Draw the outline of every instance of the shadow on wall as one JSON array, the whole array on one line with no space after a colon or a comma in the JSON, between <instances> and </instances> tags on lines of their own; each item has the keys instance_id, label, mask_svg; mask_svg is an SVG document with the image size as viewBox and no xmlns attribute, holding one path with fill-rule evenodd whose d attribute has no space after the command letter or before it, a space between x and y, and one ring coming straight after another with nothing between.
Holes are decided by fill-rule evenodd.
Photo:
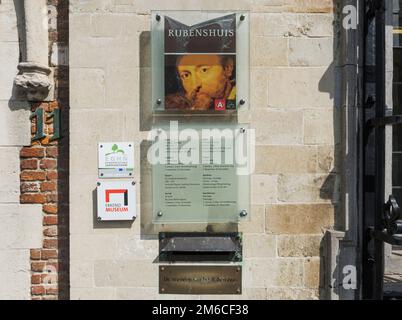
<instances>
[{"instance_id":1,"label":"shadow on wall","mask_svg":"<svg viewBox=\"0 0 402 320\"><path fill-rule=\"evenodd\" d=\"M334 141L333 160L331 155L327 155L328 159L327 165L330 170L327 177L320 188L320 198L327 200L331 200L331 202L334 207L334 229L336 229L340 215L339 199L340 200L339 170L341 159L339 158L341 145L340 140L342 127L339 118L341 106L341 98L342 94L339 87L338 61L340 36L339 23L341 18L340 14L341 10L334 0L333 5L334 10L333 17L333 60L323 75L319 82L318 87L319 92L326 92L333 101L333 133ZM321 241L320 246L320 272L319 299L328 299L328 292L330 289L323 286L328 286L328 275L326 274L330 268L328 261L327 253L325 250L327 238L324 236ZM331 159L333 161L331 168Z\"/></svg>"},{"instance_id":2,"label":"shadow on wall","mask_svg":"<svg viewBox=\"0 0 402 320\"><path fill-rule=\"evenodd\" d=\"M357 106L354 106L354 97L348 96L352 88L356 88L356 82L344 76L347 72L356 72L352 62L346 60L351 56L347 51L346 40L351 41L345 37L342 27L342 5L341 1L333 1L334 10L333 37L333 60L321 79L318 88L320 92L327 92L333 100L333 122L334 150L333 167L321 187L319 196L323 199L330 200L334 208L334 230L347 231L351 239L355 236L353 234L357 225L356 199L357 194L352 190L358 174L352 169L356 161L357 143L353 130ZM337 288L332 288L332 280L340 280L341 267L347 264L355 264L353 253L347 259L351 261L345 261L336 251L329 257L329 252L325 252L324 248L329 245L329 238L324 237L321 242L320 255L320 299L330 299L329 292L335 292L339 293ZM330 261L335 264L332 274L328 274L331 270ZM354 292L350 292L349 298L353 298ZM345 203L348 195L350 203ZM337 261L332 261L335 253ZM340 294L340 298L347 298ZM341 283L335 283L337 287ZM351 84L344 81L351 81Z\"/></svg>"}]
</instances>

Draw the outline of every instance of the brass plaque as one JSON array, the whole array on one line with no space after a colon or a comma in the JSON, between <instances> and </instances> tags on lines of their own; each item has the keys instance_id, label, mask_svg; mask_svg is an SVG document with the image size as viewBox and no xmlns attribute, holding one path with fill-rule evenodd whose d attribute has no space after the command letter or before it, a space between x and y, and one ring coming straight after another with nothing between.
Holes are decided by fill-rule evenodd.
<instances>
[{"instance_id":1,"label":"brass plaque","mask_svg":"<svg viewBox=\"0 0 402 320\"><path fill-rule=\"evenodd\" d=\"M159 293L164 294L241 294L242 286L242 271L240 266L159 266Z\"/></svg>"}]
</instances>

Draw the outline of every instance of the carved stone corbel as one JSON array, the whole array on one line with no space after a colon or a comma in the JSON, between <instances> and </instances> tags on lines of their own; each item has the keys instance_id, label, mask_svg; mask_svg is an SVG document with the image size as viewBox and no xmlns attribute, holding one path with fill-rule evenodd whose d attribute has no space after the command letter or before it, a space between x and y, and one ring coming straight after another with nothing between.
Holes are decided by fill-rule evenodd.
<instances>
[{"instance_id":1,"label":"carved stone corbel","mask_svg":"<svg viewBox=\"0 0 402 320\"><path fill-rule=\"evenodd\" d=\"M49 66L48 61L48 49L49 45L48 34L48 25L47 4L46 0L24 0L26 49L26 61L20 62L18 66L19 74L15 77L14 84L26 94L26 99L30 101L49 101L53 100L53 83L52 70Z\"/></svg>"}]
</instances>

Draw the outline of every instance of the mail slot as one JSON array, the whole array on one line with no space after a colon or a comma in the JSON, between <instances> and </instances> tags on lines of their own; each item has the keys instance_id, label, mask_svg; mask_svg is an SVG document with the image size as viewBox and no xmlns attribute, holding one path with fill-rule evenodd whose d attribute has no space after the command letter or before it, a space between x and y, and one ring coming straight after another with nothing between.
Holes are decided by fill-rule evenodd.
<instances>
[{"instance_id":1,"label":"mail slot","mask_svg":"<svg viewBox=\"0 0 402 320\"><path fill-rule=\"evenodd\" d=\"M159 261L176 261L180 262L193 261L220 261L237 262L242 261L242 237L241 233L159 233Z\"/></svg>"}]
</instances>

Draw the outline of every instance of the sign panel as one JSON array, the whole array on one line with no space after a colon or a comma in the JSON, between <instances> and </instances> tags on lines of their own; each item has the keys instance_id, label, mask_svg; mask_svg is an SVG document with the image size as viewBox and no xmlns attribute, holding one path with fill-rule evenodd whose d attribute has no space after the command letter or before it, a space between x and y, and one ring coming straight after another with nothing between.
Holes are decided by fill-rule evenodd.
<instances>
[{"instance_id":1,"label":"sign panel","mask_svg":"<svg viewBox=\"0 0 402 320\"><path fill-rule=\"evenodd\" d=\"M133 220L136 216L136 196L135 183L131 180L99 180L97 184L97 216L99 221L110 221Z\"/></svg>"},{"instance_id":2,"label":"sign panel","mask_svg":"<svg viewBox=\"0 0 402 320\"><path fill-rule=\"evenodd\" d=\"M235 13L189 26L165 15L165 110L194 110L199 111L208 110L225 111L227 106L232 109L236 109L236 18Z\"/></svg>"},{"instance_id":3,"label":"sign panel","mask_svg":"<svg viewBox=\"0 0 402 320\"><path fill-rule=\"evenodd\" d=\"M180 132L175 129L171 128L169 132L162 130L158 138L151 148L151 154L164 155L156 159L151 159L152 166L153 210L154 223L178 223L183 222L194 223L217 222L221 223L232 222L237 222L243 219L248 219L250 190L249 185L249 173L247 169L247 160L251 158L247 154L250 150L247 140L247 131L242 129L238 126L213 126L202 129L194 125L187 129L183 128ZM243 157L238 157L239 153Z\"/></svg>"},{"instance_id":4,"label":"sign panel","mask_svg":"<svg viewBox=\"0 0 402 320\"><path fill-rule=\"evenodd\" d=\"M242 290L242 271L241 266L159 266L159 293L164 294L241 294Z\"/></svg>"},{"instance_id":5,"label":"sign panel","mask_svg":"<svg viewBox=\"0 0 402 320\"><path fill-rule=\"evenodd\" d=\"M112 142L108 143L102 142L98 144L98 172L100 178L116 178L131 177L133 176L134 162L134 142Z\"/></svg>"},{"instance_id":6,"label":"sign panel","mask_svg":"<svg viewBox=\"0 0 402 320\"><path fill-rule=\"evenodd\" d=\"M248 13L191 11L171 11L169 12L154 12L152 19L152 46L153 88L154 110L159 111L172 111L189 113L200 112L206 112L219 114L237 110L239 105L244 106L248 100L248 85L249 79L248 72L249 60Z\"/></svg>"}]
</instances>

